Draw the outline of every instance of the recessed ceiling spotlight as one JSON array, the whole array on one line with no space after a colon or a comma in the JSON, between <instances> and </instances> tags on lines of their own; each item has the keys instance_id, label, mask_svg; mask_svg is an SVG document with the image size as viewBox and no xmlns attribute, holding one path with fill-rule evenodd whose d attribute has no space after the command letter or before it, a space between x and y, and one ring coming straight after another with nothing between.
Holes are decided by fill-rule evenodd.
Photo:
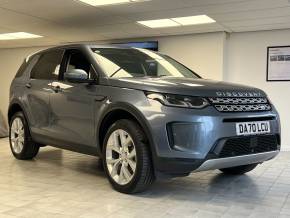
<instances>
[{"instance_id":1,"label":"recessed ceiling spotlight","mask_svg":"<svg viewBox=\"0 0 290 218\"><path fill-rule=\"evenodd\" d=\"M137 23L138 23L151 28L161 28L179 26L193 25L204 24L212 23L216 22L216 21L206 15L196 15L198 16L193 16L181 17L171 18L155 20L137 21Z\"/></svg>"},{"instance_id":2,"label":"recessed ceiling spotlight","mask_svg":"<svg viewBox=\"0 0 290 218\"><path fill-rule=\"evenodd\" d=\"M151 1L149 0L77 0L87 4L97 7L98 6L102 6L111 5L127 3L134 3L138 2Z\"/></svg>"},{"instance_id":3,"label":"recessed ceiling spotlight","mask_svg":"<svg viewBox=\"0 0 290 218\"><path fill-rule=\"evenodd\" d=\"M42 36L33 34L25 32L14 32L12 33L4 33L0 34L0 40L11 40L28 39L37 38L44 37Z\"/></svg>"}]
</instances>

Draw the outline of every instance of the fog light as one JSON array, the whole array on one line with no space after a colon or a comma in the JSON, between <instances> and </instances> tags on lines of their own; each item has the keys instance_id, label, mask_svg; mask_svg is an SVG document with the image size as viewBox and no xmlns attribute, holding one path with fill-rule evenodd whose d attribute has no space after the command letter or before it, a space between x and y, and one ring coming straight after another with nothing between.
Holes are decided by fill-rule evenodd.
<instances>
[{"instance_id":1,"label":"fog light","mask_svg":"<svg viewBox=\"0 0 290 218\"><path fill-rule=\"evenodd\" d=\"M197 147L201 142L201 135L203 127L202 123L170 123L168 127L169 139L171 147L174 149L182 151L193 151L195 147Z\"/></svg>"}]
</instances>

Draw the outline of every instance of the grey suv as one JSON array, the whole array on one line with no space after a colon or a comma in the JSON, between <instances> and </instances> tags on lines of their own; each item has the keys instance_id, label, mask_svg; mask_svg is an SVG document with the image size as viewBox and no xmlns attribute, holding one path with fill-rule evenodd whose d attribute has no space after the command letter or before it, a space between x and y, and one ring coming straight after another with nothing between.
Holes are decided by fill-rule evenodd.
<instances>
[{"instance_id":1,"label":"grey suv","mask_svg":"<svg viewBox=\"0 0 290 218\"><path fill-rule=\"evenodd\" d=\"M120 192L131 193L143 191L158 177L167 176L185 176L192 172L218 169L227 174L242 174L252 170L259 164L275 157L280 151L280 126L278 113L263 91L252 87L203 79L186 67L166 55L142 49L91 45L67 45L53 48L36 53L26 58L12 83L10 93L10 103L8 116L10 125L10 144L13 155L18 159L24 160L34 158L41 147L48 145L96 156L102 159L105 172L112 186Z\"/></svg>"}]
</instances>

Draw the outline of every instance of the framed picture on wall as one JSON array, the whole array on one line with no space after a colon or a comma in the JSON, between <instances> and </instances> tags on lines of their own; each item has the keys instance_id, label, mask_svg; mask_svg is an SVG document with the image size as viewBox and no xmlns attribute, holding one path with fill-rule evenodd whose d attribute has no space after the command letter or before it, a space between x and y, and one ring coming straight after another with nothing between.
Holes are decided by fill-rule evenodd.
<instances>
[{"instance_id":1,"label":"framed picture on wall","mask_svg":"<svg viewBox=\"0 0 290 218\"><path fill-rule=\"evenodd\" d=\"M272 46L267 48L267 81L290 81L290 46Z\"/></svg>"}]
</instances>

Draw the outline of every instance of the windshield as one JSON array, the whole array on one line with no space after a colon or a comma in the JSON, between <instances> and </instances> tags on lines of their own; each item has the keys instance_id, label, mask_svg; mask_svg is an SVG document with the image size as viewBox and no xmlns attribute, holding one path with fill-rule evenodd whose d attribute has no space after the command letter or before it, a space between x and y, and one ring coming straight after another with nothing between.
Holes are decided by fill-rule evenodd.
<instances>
[{"instance_id":1,"label":"windshield","mask_svg":"<svg viewBox=\"0 0 290 218\"><path fill-rule=\"evenodd\" d=\"M144 49L132 48L127 49L121 48L93 48L92 50L95 58L102 68L108 77L120 78L131 77L177 77L196 78L200 78L198 75L181 64L171 58L167 56Z\"/></svg>"}]
</instances>

